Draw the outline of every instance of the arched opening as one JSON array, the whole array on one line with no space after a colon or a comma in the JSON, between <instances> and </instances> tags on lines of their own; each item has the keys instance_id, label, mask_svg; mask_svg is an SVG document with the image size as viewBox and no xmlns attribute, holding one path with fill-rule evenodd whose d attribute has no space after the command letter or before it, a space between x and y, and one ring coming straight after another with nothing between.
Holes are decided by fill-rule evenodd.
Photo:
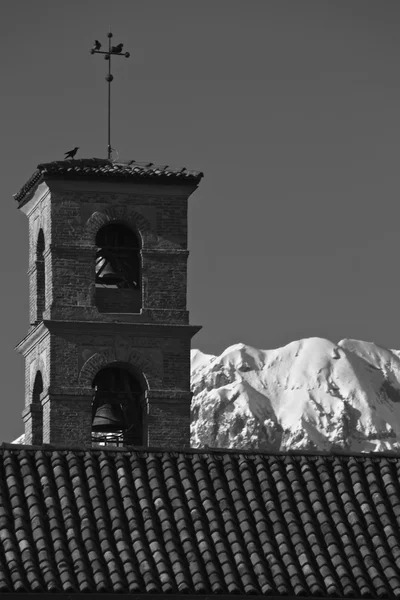
<instances>
[{"instance_id":1,"label":"arched opening","mask_svg":"<svg viewBox=\"0 0 400 600\"><path fill-rule=\"evenodd\" d=\"M136 289L140 288L140 245L138 237L131 229L124 225L120 224L108 224L101 228L96 237L96 245L98 248L96 255L96 286L105 287L111 287L121 289Z\"/></svg>"},{"instance_id":2,"label":"arched opening","mask_svg":"<svg viewBox=\"0 0 400 600\"><path fill-rule=\"evenodd\" d=\"M41 403L43 391L43 381L41 372L39 370L36 374L32 391L32 399L31 397L32 408L30 426L28 431L26 431L26 436L32 445L41 445L43 442L43 424L42 407Z\"/></svg>"},{"instance_id":3,"label":"arched opening","mask_svg":"<svg viewBox=\"0 0 400 600\"><path fill-rule=\"evenodd\" d=\"M40 371L39 370L36 374L32 393L32 404L40 404L41 400L41 395L43 392L43 381L42 376Z\"/></svg>"},{"instance_id":4,"label":"arched opening","mask_svg":"<svg viewBox=\"0 0 400 600\"><path fill-rule=\"evenodd\" d=\"M36 322L42 321L46 303L45 298L45 263L44 259L45 241L43 230L41 228L38 235L36 250Z\"/></svg>"},{"instance_id":5,"label":"arched opening","mask_svg":"<svg viewBox=\"0 0 400 600\"><path fill-rule=\"evenodd\" d=\"M141 279L141 248L139 236L125 225L118 223L112 223L102 227L97 233L96 242L97 247L95 268L96 306L100 312L111 313L139 313L142 306Z\"/></svg>"},{"instance_id":6,"label":"arched opening","mask_svg":"<svg viewBox=\"0 0 400 600\"><path fill-rule=\"evenodd\" d=\"M110 366L99 370L92 383L94 390L92 409L92 442L110 445L129 445L142 446L144 442L143 419L143 412L142 407L144 386L128 369L120 366Z\"/></svg>"}]
</instances>

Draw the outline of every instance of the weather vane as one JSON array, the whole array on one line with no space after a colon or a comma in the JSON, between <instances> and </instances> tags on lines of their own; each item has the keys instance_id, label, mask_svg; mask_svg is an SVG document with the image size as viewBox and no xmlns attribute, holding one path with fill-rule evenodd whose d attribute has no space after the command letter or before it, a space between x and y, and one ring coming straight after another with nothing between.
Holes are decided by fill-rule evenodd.
<instances>
[{"instance_id":1,"label":"weather vane","mask_svg":"<svg viewBox=\"0 0 400 600\"><path fill-rule=\"evenodd\" d=\"M105 78L108 83L108 138L107 155L108 159L111 159L112 150L111 143L111 83L114 78L111 72L111 56L120 56L129 58L131 53L127 52L123 53L123 44L121 43L116 46L111 46L111 39L113 35L110 30L108 34L108 51L101 51L101 43L97 40L95 40L93 48L91 50L91 54L105 54L104 58L108 61L108 73Z\"/></svg>"}]
</instances>

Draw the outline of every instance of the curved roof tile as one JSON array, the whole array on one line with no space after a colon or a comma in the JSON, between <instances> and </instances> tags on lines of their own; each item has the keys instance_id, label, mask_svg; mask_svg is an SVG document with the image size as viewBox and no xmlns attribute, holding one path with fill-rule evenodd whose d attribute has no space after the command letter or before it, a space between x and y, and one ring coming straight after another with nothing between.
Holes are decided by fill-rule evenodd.
<instances>
[{"instance_id":1,"label":"curved roof tile","mask_svg":"<svg viewBox=\"0 0 400 600\"><path fill-rule=\"evenodd\" d=\"M268 454L243 452L106 449L77 450L5 445L0 450L0 592L116 592L152 594L218 594L353 598L370 597L400 598L400 458L383 455L347 456L299 454Z\"/></svg>"},{"instance_id":2,"label":"curved roof tile","mask_svg":"<svg viewBox=\"0 0 400 600\"><path fill-rule=\"evenodd\" d=\"M21 189L13 196L17 202L22 203L26 196L41 182L47 178L74 179L94 178L126 180L136 181L148 179L157 180L163 183L169 182L180 183L190 182L198 183L203 176L203 172L178 168L174 168L167 165L158 165L151 163L132 160L114 160L95 158L88 159L73 159L39 164L37 169Z\"/></svg>"}]
</instances>

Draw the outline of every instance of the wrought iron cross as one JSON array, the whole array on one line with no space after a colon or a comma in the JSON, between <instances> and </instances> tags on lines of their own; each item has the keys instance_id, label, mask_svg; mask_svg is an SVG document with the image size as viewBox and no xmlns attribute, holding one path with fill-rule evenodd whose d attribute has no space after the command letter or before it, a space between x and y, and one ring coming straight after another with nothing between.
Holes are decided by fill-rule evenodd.
<instances>
[{"instance_id":1,"label":"wrought iron cross","mask_svg":"<svg viewBox=\"0 0 400 600\"><path fill-rule=\"evenodd\" d=\"M108 159L111 159L112 150L111 143L111 83L114 78L111 72L111 56L121 56L127 58L131 57L129 52L122 53L123 44L119 44L116 46L111 46L111 39L113 35L111 31L107 34L108 38L108 51L101 51L101 43L96 39L94 45L91 50L91 54L105 54L104 58L108 61L108 73L105 78L108 83L108 138L107 155Z\"/></svg>"}]
</instances>

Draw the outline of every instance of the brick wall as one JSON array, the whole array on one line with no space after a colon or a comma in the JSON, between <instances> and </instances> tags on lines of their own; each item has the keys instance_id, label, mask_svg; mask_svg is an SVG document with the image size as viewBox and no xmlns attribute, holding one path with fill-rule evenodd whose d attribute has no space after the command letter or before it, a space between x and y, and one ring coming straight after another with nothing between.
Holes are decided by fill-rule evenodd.
<instances>
[{"instance_id":1,"label":"brick wall","mask_svg":"<svg viewBox=\"0 0 400 600\"><path fill-rule=\"evenodd\" d=\"M143 251L143 278L146 283L144 297L144 306L157 309L165 309L186 310L187 282L187 264L188 252L183 250L167 250L163 251Z\"/></svg>"},{"instance_id":2,"label":"brick wall","mask_svg":"<svg viewBox=\"0 0 400 600\"><path fill-rule=\"evenodd\" d=\"M131 370L136 377L143 381L144 407L144 420L148 427L147 444L169 447L188 446L190 430L190 328L182 327L181 335L154 336L154 331L145 336L146 326L141 325L141 335L135 335L136 326L128 324L114 332L112 327L107 327L107 332L98 331L102 326L96 325L97 332L93 331L92 324L76 323L76 329L68 331L68 325L57 324L57 333L50 333L52 326L51 322L41 326L47 333L26 352L26 407L24 412L25 430L27 442L38 443L81 444L90 444L91 426L91 405L93 397L92 383L95 375L105 366L117 365ZM38 372L43 373L43 392L40 400L43 416L36 410L32 383Z\"/></svg>"},{"instance_id":3,"label":"brick wall","mask_svg":"<svg viewBox=\"0 0 400 600\"><path fill-rule=\"evenodd\" d=\"M49 443L67 445L91 445L92 395L90 394L80 396L66 395L61 395L50 393L43 401L43 443Z\"/></svg>"},{"instance_id":4,"label":"brick wall","mask_svg":"<svg viewBox=\"0 0 400 600\"><path fill-rule=\"evenodd\" d=\"M142 293L141 289L120 289L108 287L96 287L95 294L95 300L96 306L99 312L112 313L139 313L142 305Z\"/></svg>"},{"instance_id":5,"label":"brick wall","mask_svg":"<svg viewBox=\"0 0 400 600\"><path fill-rule=\"evenodd\" d=\"M29 213L30 247L30 306L31 324L37 324L43 316L47 322L32 330L23 350L26 362L26 406L23 412L27 443L90 444L91 424L92 381L99 369L114 364L131 370L143 380L143 415L146 431L146 443L153 446L175 447L188 446L190 437L190 341L194 331L189 327L186 306L187 264L187 198L193 190L164 189L154 183L135 192L132 186L101 184L82 182L55 182ZM142 242L142 290L120 290L95 287L95 238L99 227L114 221L127 224L137 232ZM32 382L39 369L43 376L43 390L39 404L32 401ZM37 242L40 229L44 235L44 250L37 251ZM154 323L161 325L157 336L154 332ZM163 329L163 325L173 326L167 335ZM131 298L139 293L142 298ZM39 337L38 328L44 330Z\"/></svg>"},{"instance_id":6,"label":"brick wall","mask_svg":"<svg viewBox=\"0 0 400 600\"><path fill-rule=\"evenodd\" d=\"M94 189L69 189L71 183L62 190L58 181L57 186L43 197L29 216L30 238L30 303L31 323L38 323L43 303L37 308L38 284L46 277L46 318L76 320L103 320L108 318L103 313L109 311L101 301L97 307L94 279L95 275L96 234L100 227L115 220L134 228L142 242L142 291L143 307L134 302L132 313L140 314L142 321L151 320L149 311L161 309L171 311L165 315L167 322L182 322L186 311L187 263L187 203L191 188L180 195L167 195L164 189L156 184L152 185L147 194L124 193L124 186L114 185L118 192L106 194ZM45 242L45 270L38 275L37 242L40 227L43 231ZM116 306L117 302L112 298L112 312L126 312L126 299L122 298L120 307Z\"/></svg>"},{"instance_id":7,"label":"brick wall","mask_svg":"<svg viewBox=\"0 0 400 600\"><path fill-rule=\"evenodd\" d=\"M148 400L148 445L154 447L177 448L190 447L190 406L192 394L189 392L183 393L159 391L149 391Z\"/></svg>"},{"instance_id":8,"label":"brick wall","mask_svg":"<svg viewBox=\"0 0 400 600\"><path fill-rule=\"evenodd\" d=\"M39 445L43 443L43 408L41 404L32 404L23 410L22 415L25 427L25 444Z\"/></svg>"}]
</instances>

